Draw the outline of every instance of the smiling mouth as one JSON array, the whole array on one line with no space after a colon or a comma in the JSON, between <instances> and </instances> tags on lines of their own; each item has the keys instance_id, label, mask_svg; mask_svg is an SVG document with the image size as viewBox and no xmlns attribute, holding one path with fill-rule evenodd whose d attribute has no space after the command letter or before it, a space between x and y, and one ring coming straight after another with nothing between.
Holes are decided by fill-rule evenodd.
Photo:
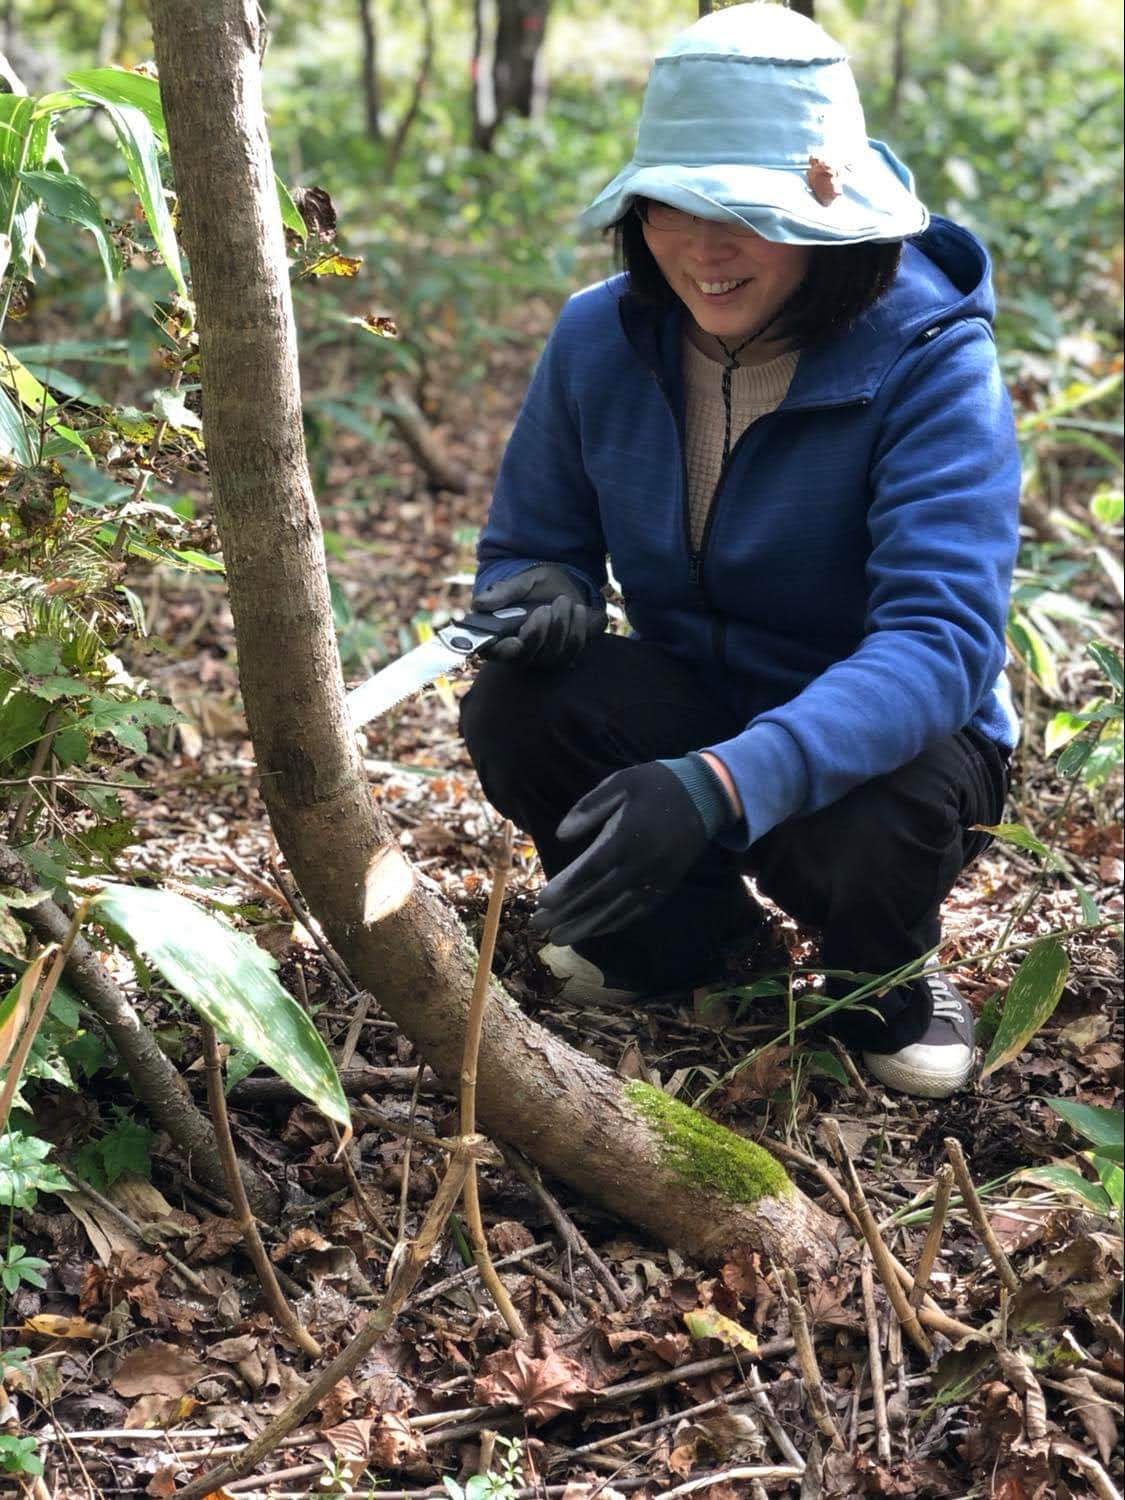
<instances>
[{"instance_id":1,"label":"smiling mouth","mask_svg":"<svg viewBox=\"0 0 1125 1500\"><path fill-rule=\"evenodd\" d=\"M724 295L747 284L750 278L744 278L740 280L705 282L693 279L694 284L699 291L708 296L717 296Z\"/></svg>"}]
</instances>

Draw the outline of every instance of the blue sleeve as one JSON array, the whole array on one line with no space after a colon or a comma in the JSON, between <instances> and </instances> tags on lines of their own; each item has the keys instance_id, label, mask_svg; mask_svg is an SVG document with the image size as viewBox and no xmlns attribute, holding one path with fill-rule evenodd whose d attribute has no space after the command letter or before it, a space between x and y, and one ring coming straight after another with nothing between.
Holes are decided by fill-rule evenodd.
<instances>
[{"instance_id":1,"label":"blue sleeve","mask_svg":"<svg viewBox=\"0 0 1125 1500\"><path fill-rule=\"evenodd\" d=\"M576 364L581 345L573 324L578 321L572 304L567 304L537 366L502 459L488 517L478 545L477 588L499 581L539 562L562 565L587 591L591 602L596 601L606 580L606 546L601 525L597 496L583 463Z\"/></svg>"},{"instance_id":2,"label":"blue sleeve","mask_svg":"<svg viewBox=\"0 0 1125 1500\"><path fill-rule=\"evenodd\" d=\"M1020 468L1011 413L987 324L973 320L955 323L892 373L893 386L876 398L886 407L870 470L868 607L863 641L851 655L828 668L792 700L758 717L738 736L708 748L726 764L741 796L746 821L727 842L744 847L790 815L808 815L836 801L854 787L908 763L929 744L966 726L989 693L1003 668L1008 597L1018 542Z\"/></svg>"}]
</instances>

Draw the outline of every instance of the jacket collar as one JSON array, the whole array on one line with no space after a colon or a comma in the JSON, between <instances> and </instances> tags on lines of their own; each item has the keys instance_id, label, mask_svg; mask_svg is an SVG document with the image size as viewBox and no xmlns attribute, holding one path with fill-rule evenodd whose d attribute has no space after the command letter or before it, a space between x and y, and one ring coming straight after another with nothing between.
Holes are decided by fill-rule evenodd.
<instances>
[{"instance_id":1,"label":"jacket collar","mask_svg":"<svg viewBox=\"0 0 1125 1500\"><path fill-rule=\"evenodd\" d=\"M962 227L935 216L927 233L904 245L900 270L890 290L844 335L803 350L788 393L779 410L787 411L860 404L873 400L892 366L917 339L958 319L975 316L991 323L995 308L988 256L979 241ZM681 351L684 309L678 299L671 308L655 309L638 301L628 290L626 279L618 276L611 285L618 292L621 322L626 337L640 358L670 392L678 393L681 382Z\"/></svg>"}]
</instances>

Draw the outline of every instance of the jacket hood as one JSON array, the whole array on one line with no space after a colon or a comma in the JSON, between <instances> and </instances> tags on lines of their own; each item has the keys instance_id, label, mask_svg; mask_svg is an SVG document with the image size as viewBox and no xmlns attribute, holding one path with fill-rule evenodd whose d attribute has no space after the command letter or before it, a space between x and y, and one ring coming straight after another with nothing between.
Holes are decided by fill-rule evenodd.
<instances>
[{"instance_id":1,"label":"jacket hood","mask_svg":"<svg viewBox=\"0 0 1125 1500\"><path fill-rule=\"evenodd\" d=\"M983 245L968 229L935 215L925 233L904 244L900 269L890 289L845 335L804 349L782 410L811 409L872 400L897 359L920 338L929 338L955 320L976 319L991 324L995 311L990 261ZM608 284L620 297L621 321L627 337L645 363L672 383L677 383L683 308L677 301L672 312L647 307L629 294L624 276Z\"/></svg>"}]
</instances>

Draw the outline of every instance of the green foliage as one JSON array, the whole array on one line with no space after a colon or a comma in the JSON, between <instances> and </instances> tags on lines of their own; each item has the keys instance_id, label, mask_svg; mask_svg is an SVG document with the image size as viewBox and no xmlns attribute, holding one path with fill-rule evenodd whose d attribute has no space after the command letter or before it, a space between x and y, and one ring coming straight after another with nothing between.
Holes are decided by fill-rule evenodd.
<instances>
[{"instance_id":1,"label":"green foliage","mask_svg":"<svg viewBox=\"0 0 1125 1500\"><path fill-rule=\"evenodd\" d=\"M74 1157L74 1170L81 1179L103 1192L127 1172L148 1180L151 1173L151 1152L154 1136L152 1131L132 1118L125 1111L118 1109L116 1123L106 1134L85 1144Z\"/></svg>"},{"instance_id":2,"label":"green foliage","mask_svg":"<svg viewBox=\"0 0 1125 1500\"><path fill-rule=\"evenodd\" d=\"M38 1455L35 1437L22 1437L0 1433L0 1472L14 1474L41 1475L44 1471L44 1465Z\"/></svg>"},{"instance_id":3,"label":"green foliage","mask_svg":"<svg viewBox=\"0 0 1125 1500\"><path fill-rule=\"evenodd\" d=\"M1046 1102L1080 1136L1092 1144L1093 1149L1082 1153L1082 1158L1092 1166L1099 1180L1094 1184L1078 1170L1063 1166L1032 1167L1021 1174L1022 1178L1077 1196L1090 1207L1105 1214L1115 1213L1120 1220L1125 1209L1125 1173L1123 1169L1125 1146L1125 1112L1087 1105L1075 1100L1052 1098Z\"/></svg>"},{"instance_id":4,"label":"green foliage","mask_svg":"<svg viewBox=\"0 0 1125 1500\"><path fill-rule=\"evenodd\" d=\"M499 1456L498 1470L470 1477L463 1486L449 1477L443 1477L442 1484L451 1500L512 1500L524 1482L522 1463L523 1444L519 1440L501 1435L497 1437L496 1446Z\"/></svg>"},{"instance_id":5,"label":"green foliage","mask_svg":"<svg viewBox=\"0 0 1125 1500\"><path fill-rule=\"evenodd\" d=\"M275 961L249 938L232 930L188 900L169 891L109 885L91 903L91 913L140 948L166 980L219 1031L270 1067L332 1119L347 1127L351 1116L333 1064L324 1043L304 1011L278 982Z\"/></svg>"},{"instance_id":6,"label":"green foliage","mask_svg":"<svg viewBox=\"0 0 1125 1500\"><path fill-rule=\"evenodd\" d=\"M1070 966L1066 951L1057 939L1048 938L1033 944L1017 971L1008 989L996 1033L989 1048L981 1074L982 1079L1013 1060L1053 1013L1063 990Z\"/></svg>"},{"instance_id":7,"label":"green foliage","mask_svg":"<svg viewBox=\"0 0 1125 1500\"><path fill-rule=\"evenodd\" d=\"M58 1193L68 1191L70 1187L58 1169L45 1160L51 1149L50 1143L17 1130L10 1130L0 1136L0 1205L24 1209L34 1208L40 1192Z\"/></svg>"},{"instance_id":8,"label":"green foliage","mask_svg":"<svg viewBox=\"0 0 1125 1500\"><path fill-rule=\"evenodd\" d=\"M41 1258L27 1255L23 1245L16 1243L10 1243L5 1254L0 1255L0 1282L9 1294L14 1293L22 1283L42 1289L47 1285L42 1275L48 1268L48 1263Z\"/></svg>"}]
</instances>

